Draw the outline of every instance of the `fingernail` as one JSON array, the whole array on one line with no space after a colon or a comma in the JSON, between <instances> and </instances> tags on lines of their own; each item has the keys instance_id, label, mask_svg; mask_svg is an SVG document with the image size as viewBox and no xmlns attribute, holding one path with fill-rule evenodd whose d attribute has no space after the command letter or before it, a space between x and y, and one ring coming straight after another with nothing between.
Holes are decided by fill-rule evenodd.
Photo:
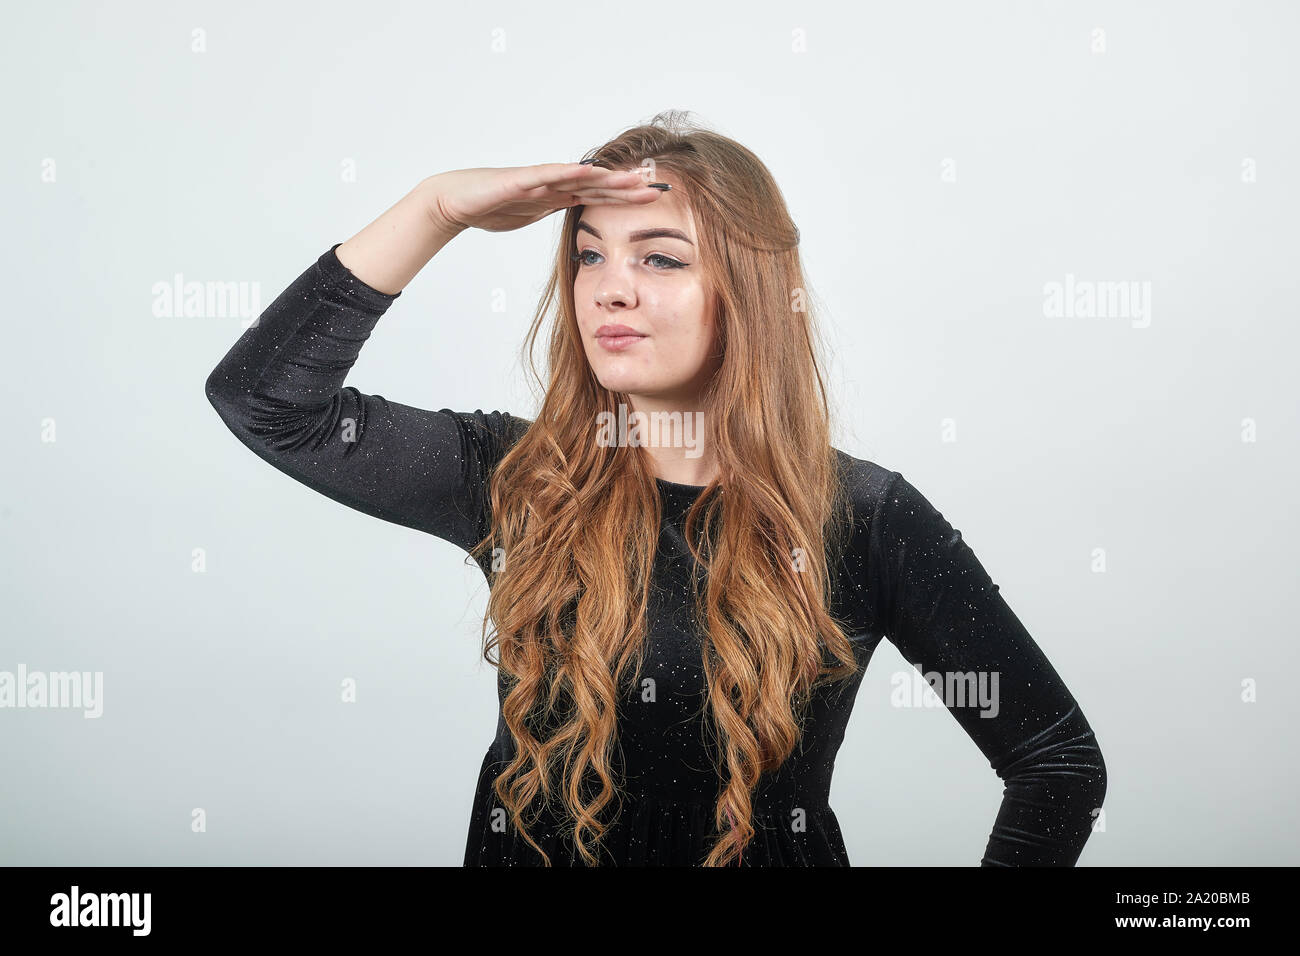
<instances>
[{"instance_id":1,"label":"fingernail","mask_svg":"<svg viewBox=\"0 0 1300 956\"><path fill-rule=\"evenodd\" d=\"M596 157L591 158L580 161L580 164L586 165L592 163L596 161Z\"/></svg>"},{"instance_id":2,"label":"fingernail","mask_svg":"<svg viewBox=\"0 0 1300 956\"><path fill-rule=\"evenodd\" d=\"M662 191L666 191L671 189L671 185L664 183L652 183L648 184L650 188L654 188L659 189Z\"/></svg>"}]
</instances>

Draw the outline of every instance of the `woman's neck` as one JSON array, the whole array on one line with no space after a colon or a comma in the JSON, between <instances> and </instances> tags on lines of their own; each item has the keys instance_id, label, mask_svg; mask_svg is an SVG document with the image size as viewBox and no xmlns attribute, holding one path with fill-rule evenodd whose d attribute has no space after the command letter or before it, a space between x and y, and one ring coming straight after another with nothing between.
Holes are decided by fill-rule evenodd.
<instances>
[{"instance_id":1,"label":"woman's neck","mask_svg":"<svg viewBox=\"0 0 1300 956\"><path fill-rule=\"evenodd\" d=\"M627 411L628 429L648 455L655 474L664 480L678 484L697 486L706 486L717 475L717 464L708 437L708 411L697 402L677 402L636 397Z\"/></svg>"}]
</instances>

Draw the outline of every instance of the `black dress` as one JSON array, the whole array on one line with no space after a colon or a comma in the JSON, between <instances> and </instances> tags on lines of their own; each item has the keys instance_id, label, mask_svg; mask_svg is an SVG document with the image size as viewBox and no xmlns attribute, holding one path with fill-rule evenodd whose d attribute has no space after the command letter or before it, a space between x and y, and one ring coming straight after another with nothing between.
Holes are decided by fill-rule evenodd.
<instances>
[{"instance_id":1,"label":"black dress","mask_svg":"<svg viewBox=\"0 0 1300 956\"><path fill-rule=\"evenodd\" d=\"M1076 701L956 529L901 474L836 451L851 493L854 520L841 561L835 566L834 615L852 624L847 630L863 666L885 637L922 673L965 674L982 683L987 696L945 696L944 703L1006 785L981 865L1075 865L1106 791L1106 766L1090 726ZM437 536L467 550L488 532L484 490L494 465L528 423L503 412L425 411L342 385L375 324L399 294L380 293L351 274L335 255L336 243L291 284L238 340L206 380L206 394L226 425L256 454L309 487L364 513ZM643 675L653 682L621 703L617 737L623 801L602 844L606 864L699 865L716 836L712 811L718 788L704 706L703 672L690 585L691 560L680 522L700 488L659 480L665 515L656 559ZM849 865L840 828L828 801L834 764L863 674L816 691L801 743L779 771L762 779L753 797L755 835L739 865ZM541 859L516 831L490 786L514 750L502 719L482 763L464 857L465 865L540 865ZM546 814L530 831L557 866L580 863L557 820ZM491 586L490 554L479 562Z\"/></svg>"}]
</instances>

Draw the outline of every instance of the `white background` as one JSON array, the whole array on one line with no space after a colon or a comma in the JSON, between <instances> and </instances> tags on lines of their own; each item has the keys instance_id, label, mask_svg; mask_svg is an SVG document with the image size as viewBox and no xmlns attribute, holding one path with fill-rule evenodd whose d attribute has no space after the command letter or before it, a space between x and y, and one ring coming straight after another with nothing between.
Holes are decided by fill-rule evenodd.
<instances>
[{"instance_id":1,"label":"white background","mask_svg":"<svg viewBox=\"0 0 1300 956\"><path fill-rule=\"evenodd\" d=\"M478 658L486 581L453 545L349 510L268 467L227 431L203 395L204 379L243 330L237 317L156 317L152 286L174 279L260 283L262 308L331 245L354 234L426 176L446 169L568 161L661 110L677 107L753 149L772 170L793 212L830 355L839 448L902 472L959 528L1084 708L1107 760L1106 830L1092 835L1079 864L1296 864L1296 495L1297 7L1286 3L599 4L154 3L15 6L0 44L6 123L0 162L7 348L0 416L0 669L103 671L104 716L92 721L70 710L0 710L0 862L18 864L460 864L476 772L496 726L495 672ZM558 216L508 235L469 231L440 253L381 321L347 383L420 407L535 412L517 355L557 239ZM869 669L837 766L832 798L854 865L978 864L1001 799L1001 781L946 711L891 708L889 679L908 665L884 642ZM1151 283L1151 320L1045 317L1044 284L1075 278ZM358 703L339 704L339 682L358 681ZM208 831L191 832L191 811L202 807ZM1257 702L1241 701L1244 680L1257 681Z\"/></svg>"}]
</instances>

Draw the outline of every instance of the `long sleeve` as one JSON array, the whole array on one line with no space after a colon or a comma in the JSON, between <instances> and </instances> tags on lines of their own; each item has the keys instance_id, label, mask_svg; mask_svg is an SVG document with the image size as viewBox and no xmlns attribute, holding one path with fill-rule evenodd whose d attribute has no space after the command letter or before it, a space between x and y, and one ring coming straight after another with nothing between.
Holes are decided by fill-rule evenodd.
<instances>
[{"instance_id":1,"label":"long sleeve","mask_svg":"<svg viewBox=\"0 0 1300 956\"><path fill-rule=\"evenodd\" d=\"M372 329L399 294L381 293L354 276L336 256L336 243L280 294L219 362L206 381L206 395L228 428L258 456L310 488L363 513L438 536L468 551L486 532L486 481L522 422L505 413L433 411L407 406L342 385Z\"/></svg>"},{"instance_id":2,"label":"long sleeve","mask_svg":"<svg viewBox=\"0 0 1300 956\"><path fill-rule=\"evenodd\" d=\"M935 690L1005 783L1002 802L980 865L984 866L1074 866L1090 834L1096 809L1101 807L1107 787L1105 763L1093 732L1077 701L1011 609L969 546L940 512L898 472L892 472L871 531L872 564L880 570L879 590L885 635L922 674L939 673L945 680ZM987 695L948 693L950 675L966 675L965 688L978 688L981 678Z\"/></svg>"}]
</instances>

